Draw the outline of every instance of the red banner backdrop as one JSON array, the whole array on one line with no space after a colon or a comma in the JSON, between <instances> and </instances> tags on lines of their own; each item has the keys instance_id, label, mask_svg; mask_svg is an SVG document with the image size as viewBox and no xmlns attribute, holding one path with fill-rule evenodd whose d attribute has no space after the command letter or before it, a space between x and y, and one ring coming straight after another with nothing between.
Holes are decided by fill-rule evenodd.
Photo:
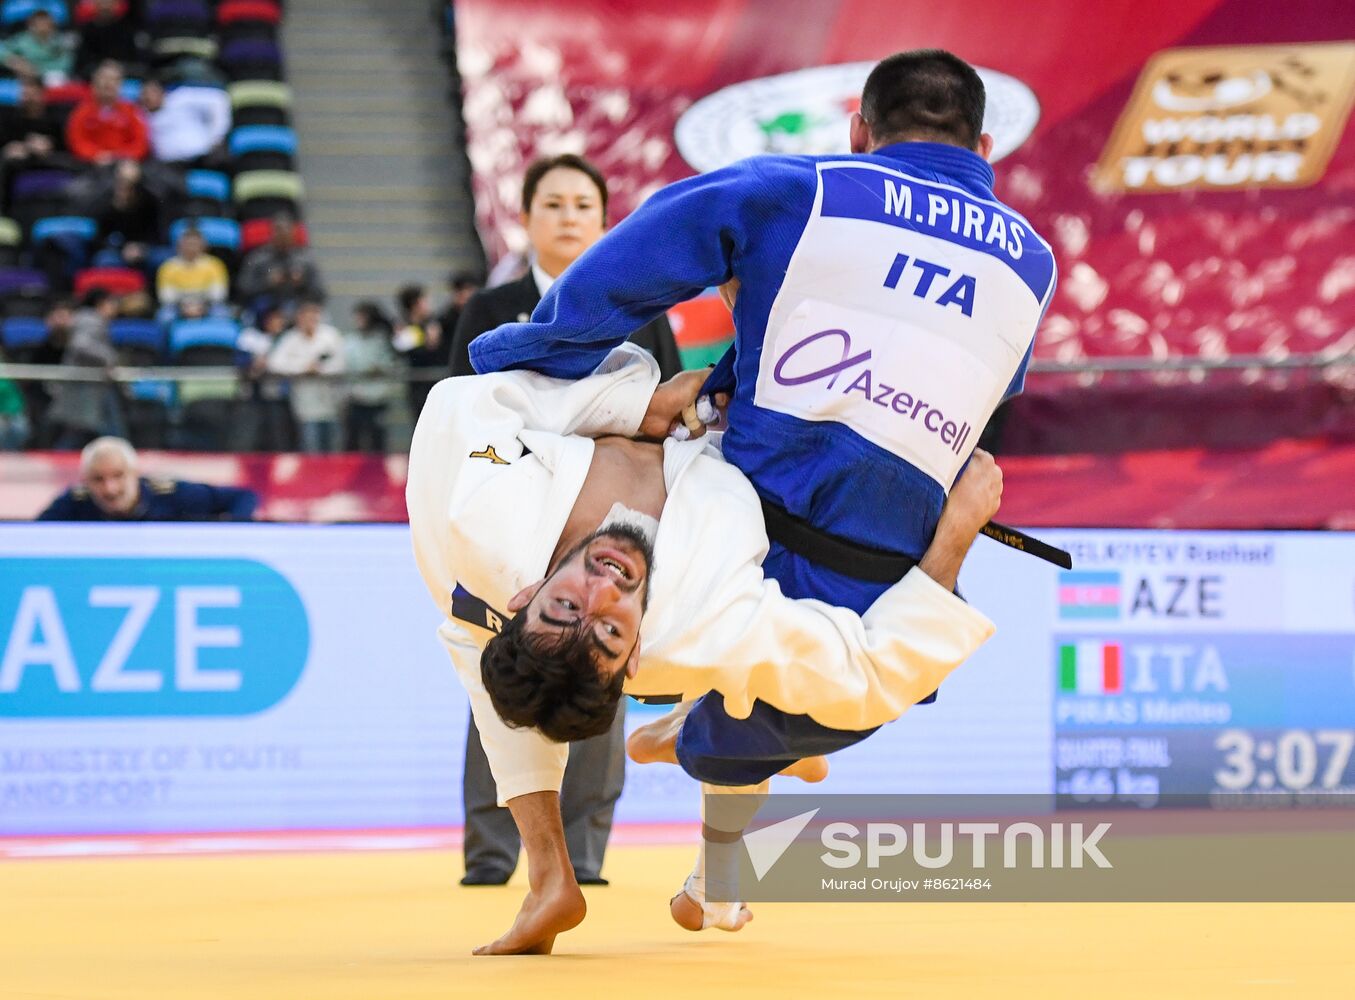
<instances>
[{"instance_id":1,"label":"red banner backdrop","mask_svg":"<svg viewBox=\"0 0 1355 1000\"><path fill-rule=\"evenodd\" d=\"M998 0L941 5L921 0L676 0L660 5L594 0L457 0L458 39L480 226L493 256L524 245L516 220L521 172L534 156L568 150L590 155L610 178L616 220L658 186L696 172L674 136L682 117L700 100L723 90L728 121L703 121L700 137L747 153L750 128L766 150L823 151L824 131L837 132L811 93L787 98L796 81L764 79L798 70L876 60L898 49L945 47L1034 95L1034 127L1014 134L1015 149L997 165L998 193L1054 241L1062 281L1036 345L1036 358L1069 362L1108 356L1223 358L1259 354L1271 357L1355 348L1355 130L1346 127L1355 46L1322 44L1355 38L1355 5L1345 0L1311 0L1278 8L1272 0L1180 0L1146 9L1139 0L1052 0L1033 11ZM1133 413L1154 397L1166 398L1197 441L1235 440L1197 376L1139 375L1126 398L1104 396L1102 378L1034 377L1013 419L1014 442L1030 452L1067 449L1062 420L1083 426L1074 450L1140 448L1166 442L1145 435ZM1266 388L1308 397L1297 408L1314 419L1253 428L1245 443L1257 444L1282 433L1331 433L1334 410L1355 405L1350 384L1305 376L1269 378ZM1235 378L1235 396L1247 400L1259 375ZM990 109L1003 121L1002 89L990 83ZM714 339L693 321L684 334Z\"/></svg>"},{"instance_id":2,"label":"red banner backdrop","mask_svg":"<svg viewBox=\"0 0 1355 1000\"><path fill-rule=\"evenodd\" d=\"M1355 445L1336 445L1324 440L1280 440L1263 448L1215 451L1188 449L1108 455L1015 456L1002 459L1005 486L1001 520L1014 525L1044 527L1355 529ZM151 474L253 488L261 495L260 520L315 522L400 522L406 520L403 492L407 465L402 456L205 455L193 453L142 452L142 469ZM72 453L0 453L0 519L30 520L78 477L77 456Z\"/></svg>"}]
</instances>

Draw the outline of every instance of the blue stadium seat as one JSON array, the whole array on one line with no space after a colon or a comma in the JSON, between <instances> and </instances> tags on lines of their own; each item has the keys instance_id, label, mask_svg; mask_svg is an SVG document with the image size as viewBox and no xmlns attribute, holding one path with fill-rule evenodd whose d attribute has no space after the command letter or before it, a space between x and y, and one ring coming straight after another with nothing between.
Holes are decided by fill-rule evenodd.
<instances>
[{"instance_id":1,"label":"blue stadium seat","mask_svg":"<svg viewBox=\"0 0 1355 1000\"><path fill-rule=\"evenodd\" d=\"M6 79L0 79L0 106L16 106L19 102L21 91L20 80L13 78Z\"/></svg>"},{"instance_id":2,"label":"blue stadium seat","mask_svg":"<svg viewBox=\"0 0 1355 1000\"><path fill-rule=\"evenodd\" d=\"M171 324L169 335L169 350L172 358L191 348L217 348L234 350L235 344L239 334L239 326L234 320L223 318L206 318L200 319L179 320Z\"/></svg>"},{"instance_id":3,"label":"blue stadium seat","mask_svg":"<svg viewBox=\"0 0 1355 1000\"><path fill-rule=\"evenodd\" d=\"M46 10L52 17L58 27L65 27L69 21L67 6L62 0L5 0L0 6L0 25L7 27L22 24L34 13L39 10Z\"/></svg>"},{"instance_id":4,"label":"blue stadium seat","mask_svg":"<svg viewBox=\"0 0 1355 1000\"><path fill-rule=\"evenodd\" d=\"M186 175L185 180L187 192L190 197L213 200L224 203L229 202L231 194L231 185L229 177L225 173L209 170L189 170Z\"/></svg>"},{"instance_id":5,"label":"blue stadium seat","mask_svg":"<svg viewBox=\"0 0 1355 1000\"><path fill-rule=\"evenodd\" d=\"M177 398L177 383L167 380L153 379L132 381L126 388L130 399L140 402L153 403L165 407L173 406Z\"/></svg>"},{"instance_id":6,"label":"blue stadium seat","mask_svg":"<svg viewBox=\"0 0 1355 1000\"><path fill-rule=\"evenodd\" d=\"M239 249L240 241L240 226L233 220L217 217L203 217L195 219L179 219L170 226L170 238L172 243L176 244L184 228L191 224L195 225L201 233L209 248L222 248L233 252Z\"/></svg>"},{"instance_id":7,"label":"blue stadium seat","mask_svg":"<svg viewBox=\"0 0 1355 1000\"><path fill-rule=\"evenodd\" d=\"M166 337L164 329L156 320L137 318L114 319L109 326L110 338L113 345L120 348L134 348L160 354L164 352Z\"/></svg>"},{"instance_id":8,"label":"blue stadium seat","mask_svg":"<svg viewBox=\"0 0 1355 1000\"><path fill-rule=\"evenodd\" d=\"M98 226L94 219L81 216L54 216L36 220L32 227L31 238L34 243L40 243L46 240L63 237L75 238L87 243L91 242L96 238Z\"/></svg>"},{"instance_id":9,"label":"blue stadium seat","mask_svg":"<svg viewBox=\"0 0 1355 1000\"><path fill-rule=\"evenodd\" d=\"M231 157L237 157L254 152L272 152L295 155L297 146L296 134L292 128L279 125L251 125L237 128L230 134L228 147Z\"/></svg>"},{"instance_id":10,"label":"blue stadium seat","mask_svg":"<svg viewBox=\"0 0 1355 1000\"><path fill-rule=\"evenodd\" d=\"M0 299L22 296L39 298L49 293L49 284L46 275L41 271L25 268L0 268Z\"/></svg>"},{"instance_id":11,"label":"blue stadium seat","mask_svg":"<svg viewBox=\"0 0 1355 1000\"><path fill-rule=\"evenodd\" d=\"M47 327L43 319L35 317L9 317L0 324L0 341L8 352L41 346L47 340Z\"/></svg>"}]
</instances>

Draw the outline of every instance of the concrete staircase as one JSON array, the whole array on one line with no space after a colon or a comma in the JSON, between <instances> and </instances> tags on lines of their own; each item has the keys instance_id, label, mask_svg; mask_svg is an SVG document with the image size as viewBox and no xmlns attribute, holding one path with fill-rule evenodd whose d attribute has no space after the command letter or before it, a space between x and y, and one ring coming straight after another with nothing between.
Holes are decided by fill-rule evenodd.
<instances>
[{"instance_id":1,"label":"concrete staircase","mask_svg":"<svg viewBox=\"0 0 1355 1000\"><path fill-rule=\"evenodd\" d=\"M353 301L373 297L388 307L399 286L413 281L429 286L436 304L443 299L447 274L456 267L483 267L483 255L475 234L459 112L449 98L452 77L438 53L442 35L429 0L293 0L288 4L283 36L288 80L294 91L294 116L299 142L299 163L306 185L305 209L312 245L330 293L329 314L337 326L347 327Z\"/></svg>"}]
</instances>

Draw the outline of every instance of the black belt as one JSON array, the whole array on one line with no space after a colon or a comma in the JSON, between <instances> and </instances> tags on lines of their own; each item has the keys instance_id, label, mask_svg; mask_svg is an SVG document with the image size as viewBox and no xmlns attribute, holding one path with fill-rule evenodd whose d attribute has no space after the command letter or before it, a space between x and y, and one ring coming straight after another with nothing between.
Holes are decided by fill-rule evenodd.
<instances>
[{"instance_id":1,"label":"black belt","mask_svg":"<svg viewBox=\"0 0 1355 1000\"><path fill-rule=\"evenodd\" d=\"M895 583L919 562L911 557L879 550L826 533L763 498L762 505L768 537L790 551L822 567L860 581L874 583Z\"/></svg>"}]
</instances>

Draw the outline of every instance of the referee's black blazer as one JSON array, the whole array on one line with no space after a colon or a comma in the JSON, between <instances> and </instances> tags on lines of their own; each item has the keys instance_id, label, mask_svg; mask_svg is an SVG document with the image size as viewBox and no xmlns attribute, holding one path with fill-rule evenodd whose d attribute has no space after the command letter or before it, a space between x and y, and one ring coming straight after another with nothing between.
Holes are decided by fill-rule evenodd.
<instances>
[{"instance_id":1,"label":"referee's black blazer","mask_svg":"<svg viewBox=\"0 0 1355 1000\"><path fill-rule=\"evenodd\" d=\"M453 336L451 352L451 374L455 376L475 374L468 357L468 346L476 337L506 322L520 322L528 320L541 298L532 273L529 269L520 279L496 287L479 291L472 296L463 309ZM681 361L671 328L666 317L662 315L631 334L629 341L649 351L658 362L663 380L681 371Z\"/></svg>"}]
</instances>

